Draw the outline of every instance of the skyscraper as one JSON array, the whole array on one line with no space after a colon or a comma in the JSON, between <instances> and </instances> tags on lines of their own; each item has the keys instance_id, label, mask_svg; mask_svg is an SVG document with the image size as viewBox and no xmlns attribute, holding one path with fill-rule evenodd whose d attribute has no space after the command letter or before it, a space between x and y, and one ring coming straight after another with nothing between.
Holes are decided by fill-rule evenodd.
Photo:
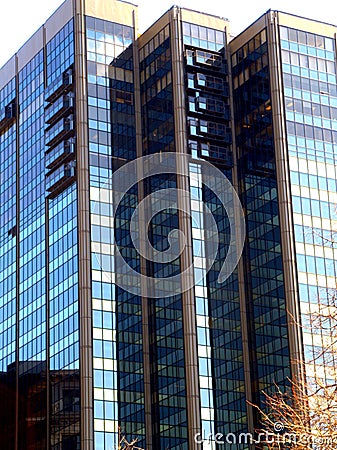
<instances>
[{"instance_id":1,"label":"skyscraper","mask_svg":"<svg viewBox=\"0 0 337 450\"><path fill-rule=\"evenodd\" d=\"M334 154L336 150L336 27L270 11L229 43L228 20L174 6L137 39L137 7L124 1L67 0L1 70L0 75L1 232L0 249L1 266L0 387L6 410L1 419L1 449L104 450L118 448L122 434L145 450L201 448L194 435L213 436L206 446L215 450L215 434L254 433L258 418L246 401L262 405L261 391L271 389L275 382L282 386L298 369L298 360L309 359L313 347L321 346L324 338L305 334L297 323L334 287L336 255L321 242L333 229L336 190ZM244 238L246 243L239 264L228 265L228 254L239 256ZM226 182L232 183L241 200L242 210ZM249 449L249 442L236 442L236 448ZM240 229L243 213L246 226Z\"/></svg>"},{"instance_id":2,"label":"skyscraper","mask_svg":"<svg viewBox=\"0 0 337 450\"><path fill-rule=\"evenodd\" d=\"M279 292L283 300L269 299L282 308L286 307L292 319L288 320L287 345L295 373L299 362L305 362L307 377L317 372L322 379L330 380L332 375L328 365L317 361L315 354L328 345L330 330L319 330L314 334L309 331L308 322L310 313L319 313L319 305L330 304L336 285L336 251L333 244L336 227L336 151L337 127L336 104L337 100L336 79L336 26L278 12L269 11L230 43L231 53L236 150L239 175L241 179L244 205L247 209L248 242L245 257L250 268L245 272L250 277L257 272L260 281L264 272L274 287L279 283ZM254 288L249 287L248 297L254 303ZM269 352L276 355L281 348L269 348ZM266 291L257 286L259 294L266 295Z\"/></svg>"}]
</instances>

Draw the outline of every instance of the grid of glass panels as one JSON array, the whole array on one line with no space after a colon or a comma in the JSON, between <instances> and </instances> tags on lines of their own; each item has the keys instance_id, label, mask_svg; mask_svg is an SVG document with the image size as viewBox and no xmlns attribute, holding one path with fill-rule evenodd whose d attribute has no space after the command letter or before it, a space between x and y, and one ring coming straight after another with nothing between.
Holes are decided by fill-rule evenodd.
<instances>
[{"instance_id":1,"label":"grid of glass panels","mask_svg":"<svg viewBox=\"0 0 337 450\"><path fill-rule=\"evenodd\" d=\"M241 198L246 214L247 244L244 251L245 289L249 345L250 349L250 367L253 390L253 402L260 405L263 400L261 390L272 390L275 382L280 385L286 384L289 373L289 357L286 304L285 300L278 203L272 119L272 106L270 96L270 87L268 53L266 30L262 30L232 55L232 66L234 97L235 129L238 157L238 167L241 189Z\"/></svg>"},{"instance_id":2,"label":"grid of glass panels","mask_svg":"<svg viewBox=\"0 0 337 450\"><path fill-rule=\"evenodd\" d=\"M20 129L20 262L20 344L20 361L27 361L33 358L39 360L45 360L45 336L42 328L34 332L34 328L40 326L46 320L45 311L45 290L43 280L45 276L45 259L43 237L45 232L44 225L45 218L44 203L44 175L43 156L44 150L43 127L43 52L41 52L19 73ZM29 109L34 101L36 108L33 113ZM34 321L33 312L39 316Z\"/></svg>"},{"instance_id":3,"label":"grid of glass panels","mask_svg":"<svg viewBox=\"0 0 337 450\"><path fill-rule=\"evenodd\" d=\"M51 449L57 449L61 446L72 445L72 449L79 449L80 384L79 375L79 328L78 305L78 264L77 231L77 199L76 184L73 184L55 198L49 200L49 236L48 240L49 248L49 329L50 387L51 411Z\"/></svg>"},{"instance_id":4,"label":"grid of glass panels","mask_svg":"<svg viewBox=\"0 0 337 450\"><path fill-rule=\"evenodd\" d=\"M152 436L154 448L186 449L187 445L186 385L189 381L185 379L184 335L182 305L182 295L177 295L173 297L149 299L149 317L152 411ZM175 40L171 39L169 25L162 29L140 49L140 70L142 121L143 154L171 151L175 151L173 91L172 78L172 54L171 45L175 45ZM170 231L179 228L179 219L177 209L161 211L153 217L149 229L150 238L156 248L165 250L168 245L167 237ZM158 190L177 187L176 175L163 174L149 178L144 185L144 194L148 195ZM178 258L169 264L147 263L148 276L156 277L169 277L180 272L180 260Z\"/></svg>"},{"instance_id":5,"label":"grid of glass panels","mask_svg":"<svg viewBox=\"0 0 337 450\"><path fill-rule=\"evenodd\" d=\"M215 51L220 51L225 45L225 32L198 25L186 22L182 24L183 37L183 41L185 45L190 45L196 47L203 48Z\"/></svg>"},{"instance_id":6,"label":"grid of glass panels","mask_svg":"<svg viewBox=\"0 0 337 450\"><path fill-rule=\"evenodd\" d=\"M77 214L77 197L76 184L73 184L52 198L47 198L48 212L48 234L47 238L48 248L48 302L49 376L50 382L49 389L50 411L50 443L52 449L67 448L80 449L80 387L79 364L78 267ZM47 80L46 91L48 96L55 90L64 71L74 64L74 25L72 19L46 44L46 76Z\"/></svg>"},{"instance_id":7,"label":"grid of glass panels","mask_svg":"<svg viewBox=\"0 0 337 450\"><path fill-rule=\"evenodd\" d=\"M172 74L171 67L172 63L169 33L169 28L167 25L140 50L140 70L142 117L143 149L144 155L161 151L175 151L174 146L174 132Z\"/></svg>"},{"instance_id":8,"label":"grid of glass panels","mask_svg":"<svg viewBox=\"0 0 337 450\"><path fill-rule=\"evenodd\" d=\"M215 195L202 185L202 168L196 164L191 166L191 192L199 201L192 201L192 230L195 273L203 270L203 258L207 253L207 232L204 228L202 203L206 201L217 223L220 241L219 250L216 261L206 278L195 287L195 294L199 367L200 401L201 406L202 434L204 438L217 433L238 433L247 431L241 325L240 320L240 304L236 271L221 287L216 280L223 260L227 254L230 232L225 210ZM193 157L208 159L221 170L228 179L232 179L231 167L233 166L231 141L228 72L224 32L189 24L183 22L186 70L186 85L188 96L188 117L189 149ZM209 442L209 448L213 448L216 442Z\"/></svg>"},{"instance_id":9,"label":"grid of glass panels","mask_svg":"<svg viewBox=\"0 0 337 450\"><path fill-rule=\"evenodd\" d=\"M211 322L209 315L210 306L207 291L206 264L205 259L206 255L205 228L203 222L203 191L201 169L197 164L190 164L190 171L191 208L192 220L192 234L194 265L195 276L199 278L200 272L205 276L194 288L195 294L198 352L200 395L201 419L202 428L201 431L203 437L214 436L216 434L214 421L215 417L214 404L213 379L212 356L212 347L210 326ZM215 443L212 441L209 449L215 449Z\"/></svg>"},{"instance_id":10,"label":"grid of glass panels","mask_svg":"<svg viewBox=\"0 0 337 450\"><path fill-rule=\"evenodd\" d=\"M144 364L143 347L144 335L147 331L143 325L143 304L149 300L132 294L118 287L116 291L116 337L117 343L116 347L118 370L118 400L119 412L118 417L121 431L126 434L128 440L138 437L141 448L146 448L145 433L145 411ZM139 200L138 186L133 186L124 196L116 213L115 230L116 242L123 256L133 269L140 272L140 259L130 237L130 220ZM122 147L124 156L128 148L123 144L125 137L115 135L113 151L119 154ZM132 157L134 150L128 154L128 159ZM116 103L112 102L112 108L117 107Z\"/></svg>"},{"instance_id":11,"label":"grid of glass panels","mask_svg":"<svg viewBox=\"0 0 337 450\"><path fill-rule=\"evenodd\" d=\"M337 103L335 42L332 38L290 28L280 27L284 88L290 171L299 290L303 323L308 324L308 313L317 312L320 304L329 304L335 288L336 272L336 251L334 240L336 217L337 190L336 181L337 137ZM318 330L313 334L310 326L304 329L305 359L309 364L322 349L323 341L327 342L328 331ZM329 380L329 365L335 361L322 361L316 360L314 365L321 366L321 372Z\"/></svg>"},{"instance_id":12,"label":"grid of glass panels","mask_svg":"<svg viewBox=\"0 0 337 450\"><path fill-rule=\"evenodd\" d=\"M111 189L106 183L119 165L136 157L134 104L133 65L132 46L133 29L128 26L86 16L88 86L89 140L90 164L92 259L93 328L94 414L95 448L99 450L117 448L119 435L126 435L128 440L138 437L140 446L145 448L144 436L145 432L143 371L142 356L142 328L141 299L118 288L114 285L112 239L114 225L117 240L120 233L124 237L124 230L127 226L126 217L132 214L137 196L137 189L124 196L121 208L121 218L117 212L116 224L112 223ZM128 253L129 246L123 240L123 245Z\"/></svg>"},{"instance_id":13,"label":"grid of glass panels","mask_svg":"<svg viewBox=\"0 0 337 450\"><path fill-rule=\"evenodd\" d=\"M74 29L73 20L71 20L47 43L46 50L47 56L46 60L47 70L47 87L64 72L74 61Z\"/></svg>"},{"instance_id":14,"label":"grid of glass panels","mask_svg":"<svg viewBox=\"0 0 337 450\"><path fill-rule=\"evenodd\" d=\"M198 340L198 348L204 351L206 345L210 345L211 351L210 363L208 367L208 384L211 380L213 390L214 432L239 434L247 431L247 415L242 342L242 335L238 281L238 275L236 269L232 274L223 284L219 285L218 276L223 262L227 254L231 235L226 212L216 195L204 186L202 196L203 200L212 212L218 228L219 246L218 253L214 264L207 276L203 290L196 285L196 299L197 321L199 325ZM201 409L203 417L203 403L207 399L206 394L205 361L199 366ZM203 236L206 255L208 244L207 230L203 229L199 235L200 230L193 230L194 242L199 238ZM202 417L203 432L206 437L208 433L213 432L211 421ZM218 167L228 179L232 181L232 170L224 164ZM211 406L211 393L209 392L208 398ZM238 449L245 447L237 444Z\"/></svg>"},{"instance_id":15,"label":"grid of glass panels","mask_svg":"<svg viewBox=\"0 0 337 450\"><path fill-rule=\"evenodd\" d=\"M1 282L1 289L2 295L1 299L0 316L7 319L1 323L1 341L0 345L1 351L1 371L6 373L8 365L13 362L15 347L15 326L16 294L15 286L16 234L15 228L16 222L16 124L0 133L0 144L1 148L0 159L0 199L1 209L0 218L2 226L1 228L0 261L0 266L2 269ZM12 79L0 92L0 111L4 109L16 96L15 83L15 79Z\"/></svg>"},{"instance_id":16,"label":"grid of glass panels","mask_svg":"<svg viewBox=\"0 0 337 450\"><path fill-rule=\"evenodd\" d=\"M4 399L11 393L14 399L8 401L8 416L12 421L12 428L15 423L15 377L19 380L18 441L18 448L46 449L47 443L47 419L48 395L47 376L49 365L47 358L49 349L48 310L46 290L47 283L46 264L46 227L44 157L44 91L45 63L47 67L49 83L63 71L62 64L67 66L73 62L73 53L68 35L71 31L69 23L48 44L46 62L43 49L35 54L29 63L19 71L18 80L17 108L19 108L19 129L13 124L1 131L1 158L2 178L1 189L6 187L6 192L1 192L3 221L10 227L6 230L7 240L0 256L3 260L1 267L9 266L3 273L2 317L8 317L1 324L2 332L0 340L8 344L11 337L11 344L4 347L2 362L10 368L12 382L6 388ZM0 110L15 98L15 79L0 92ZM53 416L53 432L64 420L64 410L60 403L58 413ZM20 260L19 285L15 288L17 281L15 276L16 240L18 240ZM19 173L16 174L15 159L16 141L14 136L17 131L19 138ZM52 445L66 445L68 429L64 434L58 432L59 443L52 440ZM15 441L11 430L7 429L8 434L4 433L3 439L11 439L11 444L0 444L5 448L11 448ZM19 225L17 230L15 208L18 201L20 210ZM16 331L18 336L18 352L16 366L14 362ZM14 176L20 186L20 198L16 199ZM6 369L2 368L2 380L6 382ZM19 306L14 300L18 288ZM19 317L14 316L16 305L19 311ZM72 269L77 270L76 264L72 264ZM72 401L68 394L68 400L62 404ZM62 344L65 348L67 343L62 340ZM62 255L66 246L62 247ZM64 326L68 331L68 323ZM57 52L61 54L58 59Z\"/></svg>"},{"instance_id":17,"label":"grid of glass panels","mask_svg":"<svg viewBox=\"0 0 337 450\"><path fill-rule=\"evenodd\" d=\"M149 314L150 356L152 408L152 432L153 446L159 448L186 449L187 445L186 383L188 383L185 372L184 337L182 294L171 297L161 298L148 298ZM154 216L149 227L149 237L156 249L163 250L168 248L168 242L167 237L172 230L179 229L179 222L178 211L173 208L160 212ZM149 277L171 277L181 272L179 257L168 264L154 263L149 263L147 268ZM146 185L145 195L164 189L177 188L176 175L163 175L151 177Z\"/></svg>"},{"instance_id":18,"label":"grid of glass panels","mask_svg":"<svg viewBox=\"0 0 337 450\"><path fill-rule=\"evenodd\" d=\"M10 449L14 441L15 429L15 366L16 316L16 247L17 240L16 223L16 123L0 132L0 202L1 206L0 217L0 266L1 270L0 281L0 315L1 319L0 328L0 396L5 407L0 414L0 422L2 426L2 432L0 436L0 447ZM15 79L12 79L0 92L0 111L3 112L5 107L16 97Z\"/></svg>"},{"instance_id":19,"label":"grid of glass panels","mask_svg":"<svg viewBox=\"0 0 337 450\"><path fill-rule=\"evenodd\" d=\"M188 107L188 120L189 145L192 155L211 158L213 162L220 161L225 164L231 165L231 141L229 95L228 70L227 60L225 54L225 40L226 36L224 32L189 24L184 22L182 25L184 34L186 73L185 79L186 83ZM203 48L211 51L206 51L197 46L197 42L193 39L191 34L195 28L204 30L209 39L203 43ZM214 46L213 37L217 35L218 45Z\"/></svg>"},{"instance_id":20,"label":"grid of glass panels","mask_svg":"<svg viewBox=\"0 0 337 450\"><path fill-rule=\"evenodd\" d=\"M46 444L46 415L47 401L45 380L46 372L46 295L45 280L46 272L45 239L44 154L44 80L43 51L41 51L19 72L19 84L20 124L19 128L20 150L19 158L20 170L19 176L20 190L20 214L19 237L20 244L19 325L19 396L25 400L19 409L19 448L34 446L42 449Z\"/></svg>"}]
</instances>

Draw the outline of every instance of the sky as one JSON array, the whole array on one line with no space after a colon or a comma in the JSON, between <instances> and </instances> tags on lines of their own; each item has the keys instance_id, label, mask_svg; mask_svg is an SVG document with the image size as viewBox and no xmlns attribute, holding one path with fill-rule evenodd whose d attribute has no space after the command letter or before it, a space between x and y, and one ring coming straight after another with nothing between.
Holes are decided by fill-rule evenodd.
<instances>
[{"instance_id":1,"label":"sky","mask_svg":"<svg viewBox=\"0 0 337 450\"><path fill-rule=\"evenodd\" d=\"M307 1L303 0L233 0L229 1L223 0L134 0L139 7L139 29L141 33L174 4L188 8L209 13L230 19L230 24L231 33L237 35L267 10L272 9L283 11L337 25L337 7L336 0ZM64 0L2 0L0 20L0 68L47 19Z\"/></svg>"}]
</instances>

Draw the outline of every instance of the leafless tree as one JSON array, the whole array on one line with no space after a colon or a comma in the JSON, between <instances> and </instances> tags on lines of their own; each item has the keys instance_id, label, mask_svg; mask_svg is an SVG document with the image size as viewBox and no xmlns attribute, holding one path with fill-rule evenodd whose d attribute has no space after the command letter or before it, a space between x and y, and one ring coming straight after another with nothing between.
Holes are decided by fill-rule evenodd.
<instances>
[{"instance_id":1,"label":"leafless tree","mask_svg":"<svg viewBox=\"0 0 337 450\"><path fill-rule=\"evenodd\" d=\"M333 289L323 291L318 299L314 308L309 308L306 316L302 317L303 321L301 325L303 332L318 336L323 345L313 346L311 357L307 354L305 362L298 363L299 371L305 376L289 379L289 388L283 389L276 385L273 394L264 392L265 404L262 408L252 405L259 410L261 421L261 428L256 432L262 442L256 442L256 449L296 449L337 450L337 284ZM331 233L330 237L324 236L323 246L336 247L335 233Z\"/></svg>"}]
</instances>

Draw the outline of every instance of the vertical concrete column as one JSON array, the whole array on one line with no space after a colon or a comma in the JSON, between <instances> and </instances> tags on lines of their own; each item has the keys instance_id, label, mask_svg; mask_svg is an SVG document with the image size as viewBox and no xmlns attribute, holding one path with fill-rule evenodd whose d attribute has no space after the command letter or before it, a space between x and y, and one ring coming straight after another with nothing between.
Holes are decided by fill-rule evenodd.
<instances>
[{"instance_id":1,"label":"vertical concrete column","mask_svg":"<svg viewBox=\"0 0 337 450\"><path fill-rule=\"evenodd\" d=\"M75 61L76 107L76 134L77 168L78 216L78 261L79 267L78 272L79 294L80 364L81 420L80 424L81 434L81 450L94 450L93 402L93 369L92 346L92 310L91 287L91 249L90 226L90 205L89 172L88 128L87 107L87 79L86 56L86 41L84 7L84 0L73 0L75 28Z\"/></svg>"}]
</instances>

